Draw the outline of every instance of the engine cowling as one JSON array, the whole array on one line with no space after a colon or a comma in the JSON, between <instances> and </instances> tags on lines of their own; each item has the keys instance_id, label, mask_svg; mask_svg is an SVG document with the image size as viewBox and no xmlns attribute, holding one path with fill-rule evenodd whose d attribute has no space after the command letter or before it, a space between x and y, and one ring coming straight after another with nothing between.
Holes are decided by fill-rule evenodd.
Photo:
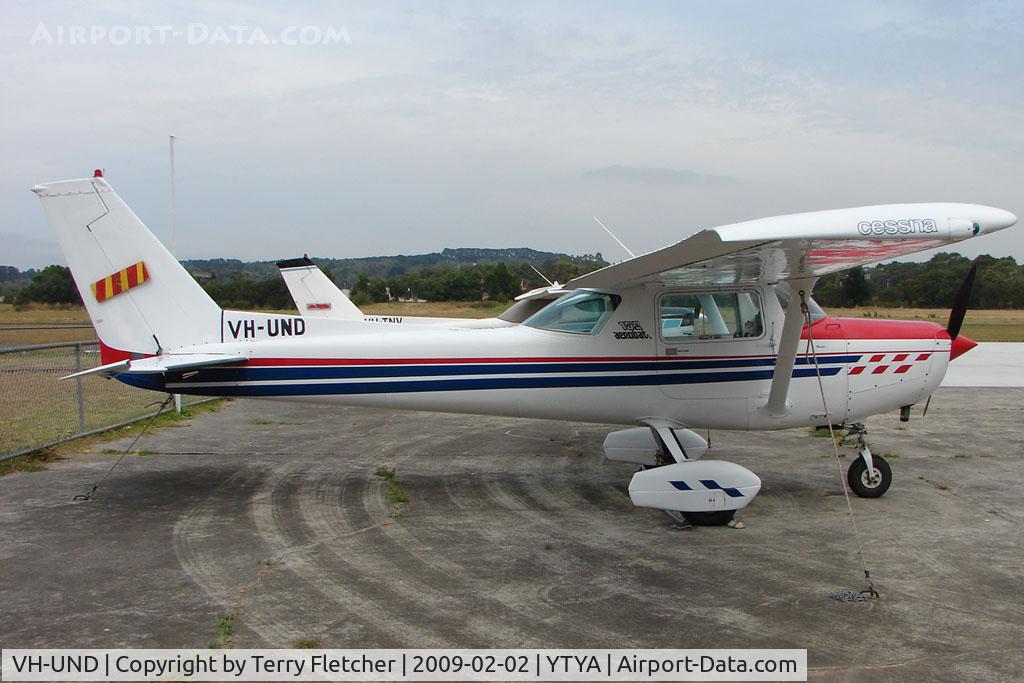
<instances>
[{"instance_id":1,"label":"engine cowling","mask_svg":"<svg viewBox=\"0 0 1024 683\"><path fill-rule=\"evenodd\" d=\"M688 461L639 471L633 477L629 486L630 498L635 506L686 512L709 512L741 509L750 503L760 490L762 482L753 472L738 464L725 461L709 460Z\"/></svg>"}]
</instances>

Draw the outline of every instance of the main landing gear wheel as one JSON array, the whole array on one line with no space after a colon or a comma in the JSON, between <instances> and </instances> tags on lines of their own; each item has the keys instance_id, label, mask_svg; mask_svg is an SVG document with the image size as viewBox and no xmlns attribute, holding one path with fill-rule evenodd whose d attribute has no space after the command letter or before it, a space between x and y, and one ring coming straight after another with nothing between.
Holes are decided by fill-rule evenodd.
<instances>
[{"instance_id":1,"label":"main landing gear wheel","mask_svg":"<svg viewBox=\"0 0 1024 683\"><path fill-rule=\"evenodd\" d=\"M890 487L892 480L892 472L888 463L881 457L877 455L872 455L873 467L870 475L864 458L859 456L851 463L847 473L847 480L851 489L857 496L865 498L877 498L882 496Z\"/></svg>"},{"instance_id":2,"label":"main landing gear wheel","mask_svg":"<svg viewBox=\"0 0 1024 683\"><path fill-rule=\"evenodd\" d=\"M719 510L721 511L703 512L678 512L685 520L694 526L723 526L728 524L733 518L735 514L736 510Z\"/></svg>"},{"instance_id":3,"label":"main landing gear wheel","mask_svg":"<svg viewBox=\"0 0 1024 683\"><path fill-rule=\"evenodd\" d=\"M664 511L672 520L678 524L688 524L692 526L720 526L727 525L733 520L736 510L730 510L707 512L685 512L665 509Z\"/></svg>"}]
</instances>

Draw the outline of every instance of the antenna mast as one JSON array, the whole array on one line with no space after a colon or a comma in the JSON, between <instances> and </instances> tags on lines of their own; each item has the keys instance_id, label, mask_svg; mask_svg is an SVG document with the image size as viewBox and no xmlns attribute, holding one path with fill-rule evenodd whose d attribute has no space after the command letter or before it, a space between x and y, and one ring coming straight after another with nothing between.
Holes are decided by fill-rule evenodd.
<instances>
[{"instance_id":1,"label":"antenna mast","mask_svg":"<svg viewBox=\"0 0 1024 683\"><path fill-rule=\"evenodd\" d=\"M636 255L619 239L616 235L595 216L593 219L628 253L631 257L635 258Z\"/></svg>"},{"instance_id":2,"label":"antenna mast","mask_svg":"<svg viewBox=\"0 0 1024 683\"><path fill-rule=\"evenodd\" d=\"M175 135L169 136L170 154L170 210L171 252L176 258L176 198L175 175Z\"/></svg>"}]
</instances>

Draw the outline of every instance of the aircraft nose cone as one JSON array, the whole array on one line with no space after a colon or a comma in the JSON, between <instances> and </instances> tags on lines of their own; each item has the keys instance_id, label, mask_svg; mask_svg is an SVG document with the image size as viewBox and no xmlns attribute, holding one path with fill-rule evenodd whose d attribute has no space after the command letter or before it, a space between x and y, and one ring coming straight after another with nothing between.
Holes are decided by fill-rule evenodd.
<instances>
[{"instance_id":1,"label":"aircraft nose cone","mask_svg":"<svg viewBox=\"0 0 1024 683\"><path fill-rule=\"evenodd\" d=\"M950 359L951 361L975 347L977 343L970 339L962 335L958 335L952 342L950 353Z\"/></svg>"},{"instance_id":2,"label":"aircraft nose cone","mask_svg":"<svg viewBox=\"0 0 1024 683\"><path fill-rule=\"evenodd\" d=\"M978 207L978 211L973 217L974 222L980 227L979 232L984 233L992 232L1010 227L1017 222L1017 216L1011 212L1002 209L991 207Z\"/></svg>"}]
</instances>

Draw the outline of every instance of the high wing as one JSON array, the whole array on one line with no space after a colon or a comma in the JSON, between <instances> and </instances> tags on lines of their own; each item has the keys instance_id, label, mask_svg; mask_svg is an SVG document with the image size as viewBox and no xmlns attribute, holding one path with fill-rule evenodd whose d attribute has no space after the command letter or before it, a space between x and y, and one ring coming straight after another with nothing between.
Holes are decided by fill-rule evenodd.
<instances>
[{"instance_id":1,"label":"high wing","mask_svg":"<svg viewBox=\"0 0 1024 683\"><path fill-rule=\"evenodd\" d=\"M921 203L872 206L787 215L732 224L703 230L673 245L604 268L571 280L565 289L589 288L606 289L649 283L689 286L771 283L781 280L815 278L825 274L955 243L971 237L1009 227L1016 222L1016 216L1004 210L972 204L940 203Z\"/></svg>"},{"instance_id":2,"label":"high wing","mask_svg":"<svg viewBox=\"0 0 1024 683\"><path fill-rule=\"evenodd\" d=\"M696 286L772 284L782 280L790 281L802 295L789 297L768 399L761 409L771 416L784 416L788 408L788 393L803 327L802 294L810 292L818 276L954 243L1012 226L1017 217L1006 210L971 204L929 203L873 206L779 216L703 230L674 245L621 262L571 280L565 288L617 289L647 284L674 286Z\"/></svg>"}]
</instances>

